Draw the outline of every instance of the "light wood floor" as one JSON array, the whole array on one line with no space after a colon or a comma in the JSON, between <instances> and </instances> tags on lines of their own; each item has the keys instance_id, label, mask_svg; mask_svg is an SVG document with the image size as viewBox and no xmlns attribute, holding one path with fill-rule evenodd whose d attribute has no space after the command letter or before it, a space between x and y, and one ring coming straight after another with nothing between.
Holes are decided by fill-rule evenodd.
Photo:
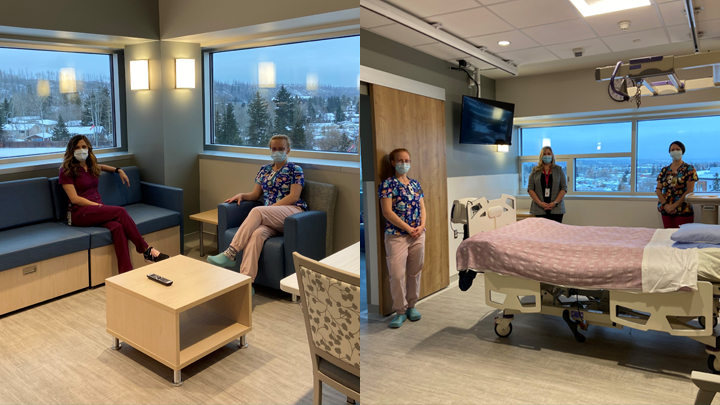
<instances>
[{"instance_id":1,"label":"light wood floor","mask_svg":"<svg viewBox=\"0 0 720 405\"><path fill-rule=\"evenodd\" d=\"M253 330L248 336L249 348L239 350L234 341L184 369L182 373L184 385L178 388L171 386L173 371L126 344L117 352L110 349L111 338L105 331L105 286L66 296L25 310L0 317L0 404L17 403L104 404L108 403L181 404L201 403L296 404L312 404L312 371L306 333L300 305L290 302L288 295L258 288L254 297ZM323 387L323 402L329 404L345 403L346 397L328 386ZM199 258L196 240L192 249L187 252L189 256Z\"/></svg>"},{"instance_id":2,"label":"light wood floor","mask_svg":"<svg viewBox=\"0 0 720 405\"><path fill-rule=\"evenodd\" d=\"M697 390L689 378L692 370L707 371L704 345L687 338L674 337L658 332L645 332L627 329L619 330L590 326L585 344L576 342L567 326L560 318L535 314L515 315L511 337L502 339L493 332L494 319L500 312L484 305L483 277L479 276L470 290L462 293L456 284L416 305L423 318L417 322L406 322L400 329L392 330L387 325L391 318L380 319L371 315L363 324L361 331L362 347L362 381L363 399L366 404L392 403L397 404L498 404L521 403L576 404L634 404L649 403L692 404Z\"/></svg>"}]
</instances>

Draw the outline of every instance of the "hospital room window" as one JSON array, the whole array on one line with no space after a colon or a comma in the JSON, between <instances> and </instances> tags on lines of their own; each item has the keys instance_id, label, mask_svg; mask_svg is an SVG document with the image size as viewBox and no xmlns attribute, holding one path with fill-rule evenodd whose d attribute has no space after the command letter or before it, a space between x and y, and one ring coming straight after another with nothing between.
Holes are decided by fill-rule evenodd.
<instances>
[{"instance_id":1,"label":"hospital room window","mask_svg":"<svg viewBox=\"0 0 720 405\"><path fill-rule=\"evenodd\" d=\"M11 158L64 152L69 139L75 135L86 135L95 149L112 148L117 146L115 123L116 110L114 85L115 55L8 48L0 48L0 158Z\"/></svg>"},{"instance_id":2,"label":"hospital room window","mask_svg":"<svg viewBox=\"0 0 720 405\"><path fill-rule=\"evenodd\" d=\"M686 152L683 156L683 161L694 166L698 175L698 180L695 191L720 191L720 137L717 132L720 127L720 116L681 118L638 121L637 160L636 166L637 176L637 192L654 192L657 184L657 177L663 167L671 163L668 150L670 144L674 141L680 141L686 146Z\"/></svg>"},{"instance_id":3,"label":"hospital room window","mask_svg":"<svg viewBox=\"0 0 720 405\"><path fill-rule=\"evenodd\" d=\"M209 104L210 135L209 144L266 148L270 137L277 133L289 136L294 150L357 154L359 130L359 36L346 37L229 51L209 53L211 96Z\"/></svg>"},{"instance_id":4,"label":"hospital room window","mask_svg":"<svg viewBox=\"0 0 720 405\"><path fill-rule=\"evenodd\" d=\"M631 179L631 157L618 157L616 158L593 158L575 159L575 191L600 192L627 192L631 191L630 179Z\"/></svg>"},{"instance_id":5,"label":"hospital room window","mask_svg":"<svg viewBox=\"0 0 720 405\"><path fill-rule=\"evenodd\" d=\"M538 165L537 161L531 162L522 162L521 166L522 172L522 190L527 191L529 178L533 168ZM565 174L566 178L568 177L568 160L556 160L556 164L560 166Z\"/></svg>"},{"instance_id":6,"label":"hospital room window","mask_svg":"<svg viewBox=\"0 0 720 405\"><path fill-rule=\"evenodd\" d=\"M564 126L532 128L522 128L521 152L522 156L538 156L543 146L551 146L555 155L574 155L620 153L629 153L632 149L632 122L620 122L616 123L610 123Z\"/></svg>"}]
</instances>

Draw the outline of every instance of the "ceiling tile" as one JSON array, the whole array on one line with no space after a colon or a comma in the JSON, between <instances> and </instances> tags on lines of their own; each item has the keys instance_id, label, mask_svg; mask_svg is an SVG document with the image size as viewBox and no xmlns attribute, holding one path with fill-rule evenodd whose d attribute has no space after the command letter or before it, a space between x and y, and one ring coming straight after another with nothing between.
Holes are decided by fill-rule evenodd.
<instances>
[{"instance_id":1,"label":"ceiling tile","mask_svg":"<svg viewBox=\"0 0 720 405\"><path fill-rule=\"evenodd\" d=\"M720 38L710 38L706 39L700 39L699 41L699 45L700 51L719 50L720 50Z\"/></svg>"},{"instance_id":2,"label":"ceiling tile","mask_svg":"<svg viewBox=\"0 0 720 405\"><path fill-rule=\"evenodd\" d=\"M599 39L590 39L588 40L571 42L545 47L550 51L562 59L571 59L575 58L573 49L578 48L583 48L583 57L605 53L609 53L610 49Z\"/></svg>"},{"instance_id":3,"label":"ceiling tile","mask_svg":"<svg viewBox=\"0 0 720 405\"><path fill-rule=\"evenodd\" d=\"M634 49L645 48L658 45L668 44L668 42L664 28L659 28L650 30L633 33L604 37L603 40L614 52ZM638 39L641 41L633 42Z\"/></svg>"},{"instance_id":4,"label":"ceiling tile","mask_svg":"<svg viewBox=\"0 0 720 405\"><path fill-rule=\"evenodd\" d=\"M671 39L671 42L674 43L690 41L692 40L690 36L690 30L688 25L675 25L677 26L666 27Z\"/></svg>"},{"instance_id":5,"label":"ceiling tile","mask_svg":"<svg viewBox=\"0 0 720 405\"><path fill-rule=\"evenodd\" d=\"M559 58L546 49L541 47L498 54L504 59L512 60L517 65L541 62L553 60L557 60Z\"/></svg>"},{"instance_id":6,"label":"ceiling tile","mask_svg":"<svg viewBox=\"0 0 720 405\"><path fill-rule=\"evenodd\" d=\"M596 34L587 25L584 21L578 19L535 27L523 29L522 31L536 41L543 45L550 45L562 43L574 40L581 40L595 38Z\"/></svg>"},{"instance_id":7,"label":"ceiling tile","mask_svg":"<svg viewBox=\"0 0 720 405\"><path fill-rule=\"evenodd\" d=\"M699 21L697 26L699 31L703 31L703 38L713 38L720 37L720 19L717 20Z\"/></svg>"},{"instance_id":8,"label":"ceiling tile","mask_svg":"<svg viewBox=\"0 0 720 405\"><path fill-rule=\"evenodd\" d=\"M524 28L574 19L578 19L579 15L567 0L518 0L512 2L496 4L487 7L492 11L506 21L518 28Z\"/></svg>"},{"instance_id":9,"label":"ceiling tile","mask_svg":"<svg viewBox=\"0 0 720 405\"><path fill-rule=\"evenodd\" d=\"M476 0L478 1L484 5L490 5L508 1L510 0Z\"/></svg>"},{"instance_id":10,"label":"ceiling tile","mask_svg":"<svg viewBox=\"0 0 720 405\"><path fill-rule=\"evenodd\" d=\"M414 46L438 42L432 38L399 24L394 24L392 25L371 29L371 31L397 42L410 46Z\"/></svg>"},{"instance_id":11,"label":"ceiling tile","mask_svg":"<svg viewBox=\"0 0 720 405\"><path fill-rule=\"evenodd\" d=\"M425 20L429 22L441 22L444 30L459 37L464 38L485 35L512 30L514 28L493 14L487 8L478 8L434 17Z\"/></svg>"},{"instance_id":12,"label":"ceiling tile","mask_svg":"<svg viewBox=\"0 0 720 405\"><path fill-rule=\"evenodd\" d=\"M662 16L664 22L666 26L669 26L683 24L688 24L687 18L685 14L685 10L683 2L677 1L672 3L660 4L659 6Z\"/></svg>"},{"instance_id":13,"label":"ceiling tile","mask_svg":"<svg viewBox=\"0 0 720 405\"><path fill-rule=\"evenodd\" d=\"M387 2L409 13L421 18L440 14L444 14L478 7L481 5L473 0L458 0L448 1L426 0L384 0Z\"/></svg>"},{"instance_id":14,"label":"ceiling tile","mask_svg":"<svg viewBox=\"0 0 720 405\"><path fill-rule=\"evenodd\" d=\"M360 24L362 28L367 28L367 29L381 26L395 24L395 22L387 18L364 8L360 8Z\"/></svg>"},{"instance_id":15,"label":"ceiling tile","mask_svg":"<svg viewBox=\"0 0 720 405\"><path fill-rule=\"evenodd\" d=\"M703 9L696 15L697 21L706 21L711 20L720 19L720 2L716 0L696 0L692 2L694 7L702 7Z\"/></svg>"},{"instance_id":16,"label":"ceiling tile","mask_svg":"<svg viewBox=\"0 0 720 405\"><path fill-rule=\"evenodd\" d=\"M460 59L468 57L468 55L449 46L438 42L438 43L417 46L414 48L444 60Z\"/></svg>"},{"instance_id":17,"label":"ceiling tile","mask_svg":"<svg viewBox=\"0 0 720 405\"><path fill-rule=\"evenodd\" d=\"M465 40L477 46L483 46L487 47L488 51L495 53L506 52L523 49L531 48L539 46L539 44L518 30L484 36L468 38ZM505 40L510 41L510 45L505 46L497 45L500 40Z\"/></svg>"},{"instance_id":18,"label":"ceiling tile","mask_svg":"<svg viewBox=\"0 0 720 405\"><path fill-rule=\"evenodd\" d=\"M643 31L654 28L661 28L663 24L658 15L657 10L653 7L643 7L634 9L618 11L611 13L587 17L585 19L598 35L602 37L606 36L622 34L624 32L619 28L618 23L626 20L632 22L627 33Z\"/></svg>"}]
</instances>

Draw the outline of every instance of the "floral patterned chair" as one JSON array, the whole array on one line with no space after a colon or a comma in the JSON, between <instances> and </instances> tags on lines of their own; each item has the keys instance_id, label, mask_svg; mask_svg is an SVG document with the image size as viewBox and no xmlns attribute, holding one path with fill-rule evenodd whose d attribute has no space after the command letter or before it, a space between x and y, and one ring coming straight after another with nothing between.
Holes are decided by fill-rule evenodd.
<instances>
[{"instance_id":1,"label":"floral patterned chair","mask_svg":"<svg viewBox=\"0 0 720 405\"><path fill-rule=\"evenodd\" d=\"M357 275L333 268L303 256L295 252L293 256L300 292L302 306L308 337L313 366L314 388L313 403L319 405L322 401L322 382L330 386L347 396L350 403L360 400L360 279Z\"/></svg>"}]
</instances>

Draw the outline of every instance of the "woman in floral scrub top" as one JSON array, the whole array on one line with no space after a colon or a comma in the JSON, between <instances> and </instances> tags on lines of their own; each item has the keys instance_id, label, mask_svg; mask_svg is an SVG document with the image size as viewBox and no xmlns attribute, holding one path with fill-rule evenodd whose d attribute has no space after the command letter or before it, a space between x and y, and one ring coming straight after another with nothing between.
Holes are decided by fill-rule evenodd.
<instances>
[{"instance_id":1,"label":"woman in floral scrub top","mask_svg":"<svg viewBox=\"0 0 720 405\"><path fill-rule=\"evenodd\" d=\"M379 196L383 215L387 220L385 231L385 245L393 305L396 315L389 326L393 328L399 328L405 320L418 321L422 316L414 307L419 298L421 274L424 260L425 225L426 213L423 199L424 194L418 181L407 177L406 173L410 168L410 153L405 149L396 149L389 154L390 161L395 169L395 175L383 181L379 188Z\"/></svg>"},{"instance_id":2,"label":"woman in floral scrub top","mask_svg":"<svg viewBox=\"0 0 720 405\"><path fill-rule=\"evenodd\" d=\"M656 190L659 199L658 208L662 215L664 228L678 228L683 224L694 222L694 213L692 205L685 202L686 195L694 191L695 182L699 179L693 166L683 162L682 157L685 152L685 146L679 141L675 141L670 146L669 151L673 160L672 164L663 168L657 178L658 182Z\"/></svg>"},{"instance_id":3,"label":"woman in floral scrub top","mask_svg":"<svg viewBox=\"0 0 720 405\"><path fill-rule=\"evenodd\" d=\"M254 280L257 274L259 257L264 243L267 239L281 234L284 230L285 217L308 210L307 204L299 197L304 186L304 176L301 167L286 160L290 150L290 142L288 137L284 135L276 135L271 138L269 145L274 163L262 166L256 176L254 190L250 193L241 193L225 200L225 204L235 202L239 205L241 201L257 201L262 197L264 207L255 207L241 225L226 251L215 256L208 256L208 262L219 266L231 268L235 267L235 257L240 251L244 251L239 273L249 276Z\"/></svg>"}]
</instances>

